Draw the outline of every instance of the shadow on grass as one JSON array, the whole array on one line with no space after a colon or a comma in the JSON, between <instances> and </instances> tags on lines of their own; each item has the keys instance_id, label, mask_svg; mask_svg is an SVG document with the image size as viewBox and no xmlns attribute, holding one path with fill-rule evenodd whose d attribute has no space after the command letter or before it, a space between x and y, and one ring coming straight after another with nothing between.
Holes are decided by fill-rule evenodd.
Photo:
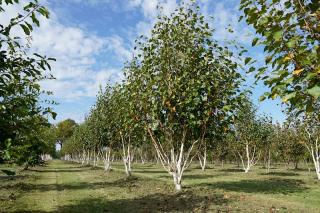
<instances>
[{"instance_id":1,"label":"shadow on grass","mask_svg":"<svg viewBox=\"0 0 320 213\"><path fill-rule=\"evenodd\" d=\"M58 172L69 172L67 173L72 172L88 172L88 170L93 170L89 167L85 167L87 168L80 168L82 169L77 168L58 169L31 169L28 171L35 172L43 173Z\"/></svg>"},{"instance_id":2,"label":"shadow on grass","mask_svg":"<svg viewBox=\"0 0 320 213\"><path fill-rule=\"evenodd\" d=\"M226 205L229 201L223 198L223 195L217 194L210 196L197 196L190 192L182 192L182 193L170 195L159 193L154 194L137 198L129 199L121 199L112 201L104 199L88 199L82 200L78 203L71 205L63 206L58 209L57 212L119 212L123 213L128 212L169 212L173 211L178 212L191 212L196 209L205 213L211 203L215 203L217 205Z\"/></svg>"},{"instance_id":3,"label":"shadow on grass","mask_svg":"<svg viewBox=\"0 0 320 213\"><path fill-rule=\"evenodd\" d=\"M8 181L11 180L9 181L21 180L26 179L32 176L25 174L20 174L22 175L7 176L0 176L0 182ZM0 187L1 189L1 185Z\"/></svg>"},{"instance_id":4,"label":"shadow on grass","mask_svg":"<svg viewBox=\"0 0 320 213\"><path fill-rule=\"evenodd\" d=\"M269 176L267 175L274 176L299 176L299 175L298 173L290 172L270 172L268 173L259 173L259 175L264 175Z\"/></svg>"},{"instance_id":5,"label":"shadow on grass","mask_svg":"<svg viewBox=\"0 0 320 213\"><path fill-rule=\"evenodd\" d=\"M0 189L4 189L11 190L13 189L27 192L36 191L45 192L54 190L61 191L66 190L70 190L91 189L89 190L101 189L109 187L113 187L126 188L130 190L130 191L137 187L142 187L144 183L145 180L135 177L132 177L128 178L123 178L110 182L105 181L97 182L80 182L65 184L46 184L28 183L24 183L22 182L0 186Z\"/></svg>"},{"instance_id":6,"label":"shadow on grass","mask_svg":"<svg viewBox=\"0 0 320 213\"><path fill-rule=\"evenodd\" d=\"M209 175L207 174L185 174L184 176L183 174L182 180L199 179L197 180L202 179L204 179L213 178L221 176L227 176L224 174ZM170 179L171 181L172 177L172 176L168 174L166 175L162 175L158 177L164 179Z\"/></svg>"},{"instance_id":7,"label":"shadow on grass","mask_svg":"<svg viewBox=\"0 0 320 213\"><path fill-rule=\"evenodd\" d=\"M244 172L243 169L239 168L229 168L227 169L219 169L219 171L224 172Z\"/></svg>"},{"instance_id":8,"label":"shadow on grass","mask_svg":"<svg viewBox=\"0 0 320 213\"><path fill-rule=\"evenodd\" d=\"M253 193L276 194L287 194L304 191L304 190L309 189L303 186L304 182L300 180L288 179L274 178L269 179L261 180L252 180L230 181L224 181L213 183L203 183L199 185L217 189L217 188L222 189L228 191L242 192L249 193Z\"/></svg>"},{"instance_id":9,"label":"shadow on grass","mask_svg":"<svg viewBox=\"0 0 320 213\"><path fill-rule=\"evenodd\" d=\"M71 205L60 206L57 210L51 212L57 212L67 213L78 212L83 213L92 212L97 213L101 212L130 213L134 212L137 213L144 212L142 213L151 212L191 212L195 211L203 212L207 212L210 204L214 204L222 207L226 205L231 201L223 198L223 195L217 194L210 196L197 196L190 192L182 192L182 193L170 195L166 194L158 193L136 198L128 199L109 200L102 198L89 198L81 200L78 202ZM25 212L34 212L43 213L48 211L22 211Z\"/></svg>"},{"instance_id":10,"label":"shadow on grass","mask_svg":"<svg viewBox=\"0 0 320 213\"><path fill-rule=\"evenodd\" d=\"M206 179L210 178L223 177L232 175L229 173L219 173L207 174L200 172L202 173L194 174L187 174L183 175L183 180L184 178L189 179Z\"/></svg>"},{"instance_id":11,"label":"shadow on grass","mask_svg":"<svg viewBox=\"0 0 320 213\"><path fill-rule=\"evenodd\" d=\"M134 169L133 172L142 173L146 174L150 173L154 174L152 173L161 173L159 174L164 173L169 173L164 170L150 170L138 169Z\"/></svg>"},{"instance_id":12,"label":"shadow on grass","mask_svg":"<svg viewBox=\"0 0 320 213\"><path fill-rule=\"evenodd\" d=\"M42 173L51 172L86 172L91 169L89 168L85 169L30 169L31 172L38 172Z\"/></svg>"}]
</instances>

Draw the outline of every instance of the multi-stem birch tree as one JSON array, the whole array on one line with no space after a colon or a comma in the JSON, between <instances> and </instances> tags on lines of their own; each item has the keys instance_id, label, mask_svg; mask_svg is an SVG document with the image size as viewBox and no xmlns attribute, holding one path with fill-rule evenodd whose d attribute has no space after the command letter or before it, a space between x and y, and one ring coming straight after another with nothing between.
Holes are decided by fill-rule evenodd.
<instances>
[{"instance_id":1,"label":"multi-stem birch tree","mask_svg":"<svg viewBox=\"0 0 320 213\"><path fill-rule=\"evenodd\" d=\"M258 119L257 114L257 110L252 103L248 100L248 101L244 102L242 108L237 113L237 117L235 121L234 128L234 148L241 161L244 172L248 173L253 166L258 163L259 158L261 153L259 149L259 145L261 144L261 140L263 139L263 135L261 131L262 126L261 124L261 120Z\"/></svg>"},{"instance_id":2,"label":"multi-stem birch tree","mask_svg":"<svg viewBox=\"0 0 320 213\"><path fill-rule=\"evenodd\" d=\"M307 114L303 116L302 115L300 119L296 119L295 125L296 127L296 134L301 136L299 137L301 144L305 145L312 159L317 177L318 180L320 180L320 127L320 121L318 117L316 112L313 113Z\"/></svg>"},{"instance_id":3,"label":"multi-stem birch tree","mask_svg":"<svg viewBox=\"0 0 320 213\"><path fill-rule=\"evenodd\" d=\"M139 120L142 120L163 167L172 176L176 190L181 190L182 175L197 154L196 147L207 139L207 132L209 125L225 126L229 124L232 109L236 109L240 99L238 95L241 82L241 76L237 71L238 65L231 52L225 47L221 46L212 38L213 31L206 22L204 16L199 13L200 9L194 4L182 6L169 16L160 15L151 32L151 37L138 39L138 54L129 67L127 83L132 89L132 94Z\"/></svg>"},{"instance_id":4,"label":"multi-stem birch tree","mask_svg":"<svg viewBox=\"0 0 320 213\"><path fill-rule=\"evenodd\" d=\"M109 125L111 126L110 131L112 139L116 144L117 148L121 150L123 160L127 176L131 176L132 172L131 168L134 156L136 145L141 139L140 135L141 135L143 130L141 129L134 110L133 109L133 103L130 94L129 87L125 84L114 86L111 99L111 105L109 110L112 114Z\"/></svg>"},{"instance_id":5,"label":"multi-stem birch tree","mask_svg":"<svg viewBox=\"0 0 320 213\"><path fill-rule=\"evenodd\" d=\"M207 131L204 136L206 136L206 138L200 141L203 142L199 144L198 149L197 155L202 172L203 171L204 171L207 165L208 157L208 152L210 151L214 151L215 148L217 148L218 144L224 142L223 139L225 135L225 134L229 129L227 125L217 125L217 119L216 121L210 120L212 121L208 124ZM228 146L225 144L223 144L223 146ZM211 158L214 157L212 154Z\"/></svg>"},{"instance_id":6,"label":"multi-stem birch tree","mask_svg":"<svg viewBox=\"0 0 320 213\"><path fill-rule=\"evenodd\" d=\"M114 112L111 109L111 105L112 89L110 85L107 85L103 91L101 88L98 94L96 103L91 110L88 120L88 124L92 137L91 143L96 142L94 146L95 152L97 152L96 157L97 158L95 162L98 162L100 158L103 160L104 166L105 171L108 172L111 167L111 160L113 140L112 139L111 134L113 130L113 124L111 121Z\"/></svg>"},{"instance_id":7,"label":"multi-stem birch tree","mask_svg":"<svg viewBox=\"0 0 320 213\"><path fill-rule=\"evenodd\" d=\"M276 127L272 122L272 118L269 117L264 115L260 119L260 127L261 141L261 145L260 145L262 150L263 162L265 168L267 172L270 172L271 160L273 155L274 155L276 143L275 132L275 127Z\"/></svg>"}]
</instances>

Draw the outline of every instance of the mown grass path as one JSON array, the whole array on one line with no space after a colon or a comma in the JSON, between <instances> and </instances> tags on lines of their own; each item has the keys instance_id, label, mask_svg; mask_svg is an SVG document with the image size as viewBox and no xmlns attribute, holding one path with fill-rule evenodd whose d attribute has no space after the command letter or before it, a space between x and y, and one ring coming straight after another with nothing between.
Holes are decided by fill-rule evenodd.
<instances>
[{"instance_id":1,"label":"mown grass path","mask_svg":"<svg viewBox=\"0 0 320 213\"><path fill-rule=\"evenodd\" d=\"M113 165L114 170L107 175L102 169L95 169L91 167L84 167L77 164L56 160L50 162L44 167L37 167L16 176L6 176L0 172L0 212L239 212L268 212L272 209L276 212L320 212L320 186L310 173L303 171L298 171L274 169L272 173L266 175L263 170L257 168L249 174L244 174L233 167L219 167L209 169L203 172L196 168L187 171L184 177L184 188L182 192L176 193L171 183L171 177L158 166L151 164L134 164L134 177L127 179L122 169L121 162Z\"/></svg>"}]
</instances>

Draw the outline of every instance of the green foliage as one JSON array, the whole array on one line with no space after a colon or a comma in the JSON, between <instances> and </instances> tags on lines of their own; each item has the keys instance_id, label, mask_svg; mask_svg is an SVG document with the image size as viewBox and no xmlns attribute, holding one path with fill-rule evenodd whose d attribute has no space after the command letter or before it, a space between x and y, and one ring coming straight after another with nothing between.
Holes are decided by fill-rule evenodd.
<instances>
[{"instance_id":1,"label":"green foliage","mask_svg":"<svg viewBox=\"0 0 320 213\"><path fill-rule=\"evenodd\" d=\"M320 81L319 77L320 69L320 47L319 49L320 35L319 25L320 19L320 2L311 0L286 0L282 1L274 0L268 0L264 1L258 0L241 0L240 8L243 12L247 23L255 28L256 32L259 36L253 40L252 45L260 44L264 46L264 51L268 54L265 61L267 66L257 71L257 79L263 79L265 84L272 90L263 96L274 99L279 96L284 103L288 104L291 110L310 112L315 111L315 104L319 101L320 91Z\"/></svg>"},{"instance_id":2,"label":"green foliage","mask_svg":"<svg viewBox=\"0 0 320 213\"><path fill-rule=\"evenodd\" d=\"M288 164L291 162L293 162L297 164L300 160L303 160L306 154L306 150L304 146L301 142L301 133L303 132L297 132L298 129L291 126L287 123L282 126L282 127L278 126L275 137L276 141L277 141L276 146L278 152L279 158Z\"/></svg>"},{"instance_id":3,"label":"green foliage","mask_svg":"<svg viewBox=\"0 0 320 213\"><path fill-rule=\"evenodd\" d=\"M10 163L25 164L26 166L33 165L41 163L40 154L53 154L55 150L55 143L50 136L50 128L47 120L40 116L34 116L27 121L26 121L29 127L24 129L17 134L14 139L8 139L1 144L4 148L1 154L2 159Z\"/></svg>"},{"instance_id":4,"label":"green foliage","mask_svg":"<svg viewBox=\"0 0 320 213\"><path fill-rule=\"evenodd\" d=\"M173 147L178 148L183 134L187 134L187 143L200 139L204 139L209 127L215 128L223 126L227 128L231 120L231 115L234 109L238 108L238 104L241 99L239 95L241 82L241 77L237 70L239 66L233 56L232 52L226 47L220 46L217 41L212 39L213 31L204 20L204 16L200 14L199 9L195 4L179 8L170 16L159 16L157 22L154 27L150 38L142 38L137 41L137 48L140 53L129 66L128 77L128 84L132 89L137 112L148 129L152 130L162 142L170 142Z\"/></svg>"},{"instance_id":5,"label":"green foliage","mask_svg":"<svg viewBox=\"0 0 320 213\"><path fill-rule=\"evenodd\" d=\"M244 156L243 152L245 152L245 146L248 145L252 149L257 150L255 154L261 154L262 150L263 151L267 152L270 147L272 143L271 138L273 134L273 125L271 120L265 116L257 115L257 107L253 105L248 96L247 100L242 102L242 108L237 111L235 121L233 127L233 133L227 139L231 140L230 149L236 153L240 153Z\"/></svg>"},{"instance_id":6,"label":"green foliage","mask_svg":"<svg viewBox=\"0 0 320 213\"><path fill-rule=\"evenodd\" d=\"M56 127L56 138L58 143L62 146L64 142L65 141L72 136L74 130L77 125L77 124L74 120L70 119L66 119L66 120L59 122Z\"/></svg>"},{"instance_id":7,"label":"green foliage","mask_svg":"<svg viewBox=\"0 0 320 213\"><path fill-rule=\"evenodd\" d=\"M41 143L37 148L37 136L33 135L44 125L48 123L41 117L46 114L50 114L55 118L55 113L49 108L44 108L39 105L39 97L43 92L40 88L39 81L53 77L45 72L50 69L49 61L54 59L44 57L35 53L32 56L28 51L28 47L23 46L20 38L16 37L11 32L21 27L27 36L31 34L34 24L39 25L38 15L48 17L48 11L35 0L27 3L23 9L23 14L19 14L10 20L8 26L0 25L0 161L6 159L21 161L21 159L26 159L25 155L29 152L30 158L37 158L40 151ZM0 1L0 12L4 14L6 5L16 4L20 1L7 1ZM31 152L31 147L35 147L35 153ZM12 150L16 150L16 153L12 154Z\"/></svg>"}]
</instances>

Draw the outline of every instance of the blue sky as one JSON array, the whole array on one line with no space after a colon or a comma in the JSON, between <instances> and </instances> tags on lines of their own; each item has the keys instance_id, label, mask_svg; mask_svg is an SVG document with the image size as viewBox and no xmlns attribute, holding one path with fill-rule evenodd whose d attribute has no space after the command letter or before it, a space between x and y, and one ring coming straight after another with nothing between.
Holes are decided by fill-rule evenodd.
<instances>
[{"instance_id":1,"label":"blue sky","mask_svg":"<svg viewBox=\"0 0 320 213\"><path fill-rule=\"evenodd\" d=\"M108 81L115 82L121 80L122 76L121 68L125 62L131 58L135 38L141 34L148 35L157 14L156 5L160 4L164 7L163 12L168 14L176 8L178 0L46 0L41 2L46 5L51 12L51 20L42 20L41 28L35 31L33 35L33 50L58 59L52 66L52 71L57 80L42 82L43 88L53 91L52 99L56 100L59 104L53 108L58 114L56 122L68 118L81 122L95 101L95 97L100 85L104 85ZM237 22L240 13L237 9L240 0L198 0L202 11L208 18L211 14L215 19L209 23L216 29L215 38L221 41L232 38L236 39L245 46L250 47L250 39L254 35L253 30L244 23ZM259 112L271 115L275 120L284 121L284 116L281 112L280 102L270 100L260 103L258 101L259 96L269 89L260 84L253 91L253 101L259 105ZM249 52L260 60L264 58L262 48L249 48ZM235 31L234 35L230 36L225 29L229 23ZM246 76L250 85L253 81L253 74Z\"/></svg>"}]
</instances>

